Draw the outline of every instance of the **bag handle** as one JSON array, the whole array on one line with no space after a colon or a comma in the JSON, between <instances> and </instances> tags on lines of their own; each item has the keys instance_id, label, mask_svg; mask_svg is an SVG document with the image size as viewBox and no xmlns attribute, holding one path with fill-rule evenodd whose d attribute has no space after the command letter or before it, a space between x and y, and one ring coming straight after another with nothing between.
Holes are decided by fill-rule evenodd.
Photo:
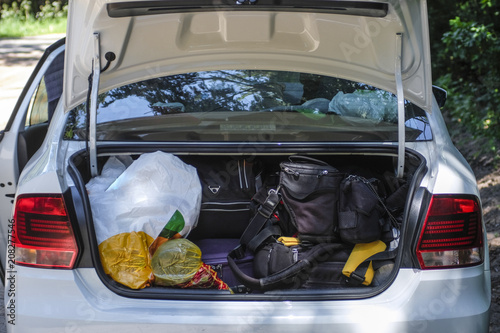
<instances>
[{"instance_id":1,"label":"bag handle","mask_svg":"<svg viewBox=\"0 0 500 333\"><path fill-rule=\"evenodd\" d=\"M315 263L323 261L327 259L327 255L331 254L335 251L343 248L342 244L336 243L323 243L316 245L310 249L304 257L290 266L280 271L260 279L254 278L242 272L233 259L231 255L227 256L228 265L238 280L246 286L250 288L264 291L278 288L298 282L308 275L308 274ZM305 276L301 276L303 272Z\"/></svg>"},{"instance_id":2,"label":"bag handle","mask_svg":"<svg viewBox=\"0 0 500 333\"><path fill-rule=\"evenodd\" d=\"M306 162L310 162L314 164L325 166L329 166L329 164L321 160L316 159L308 156L298 155L291 155L293 156L289 156L289 161L292 162L300 162L304 163Z\"/></svg>"},{"instance_id":3,"label":"bag handle","mask_svg":"<svg viewBox=\"0 0 500 333\"><path fill-rule=\"evenodd\" d=\"M298 276L301 272L310 270L311 264L308 260L301 260L295 263L284 270L281 271L260 279L254 278L244 273L237 265L231 256L228 256L228 265L238 280L246 286L252 289L264 291L282 287L285 282Z\"/></svg>"}]
</instances>

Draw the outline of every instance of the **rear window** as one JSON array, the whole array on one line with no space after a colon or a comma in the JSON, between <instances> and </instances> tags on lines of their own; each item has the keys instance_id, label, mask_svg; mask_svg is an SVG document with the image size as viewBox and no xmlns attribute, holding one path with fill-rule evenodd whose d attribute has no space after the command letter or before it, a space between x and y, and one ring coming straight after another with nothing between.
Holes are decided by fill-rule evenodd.
<instances>
[{"instance_id":1,"label":"rear window","mask_svg":"<svg viewBox=\"0 0 500 333\"><path fill-rule=\"evenodd\" d=\"M256 141L275 142L364 142L397 141L397 99L394 94L363 83L314 74L294 72L251 70L220 70L175 75L151 79L122 86L103 93L98 98L97 139L101 141L220 142ZM406 141L430 140L432 136L425 112L410 102L405 102ZM86 115L86 105L82 104L71 111L65 131L65 140L85 140L87 136Z\"/></svg>"}]
</instances>

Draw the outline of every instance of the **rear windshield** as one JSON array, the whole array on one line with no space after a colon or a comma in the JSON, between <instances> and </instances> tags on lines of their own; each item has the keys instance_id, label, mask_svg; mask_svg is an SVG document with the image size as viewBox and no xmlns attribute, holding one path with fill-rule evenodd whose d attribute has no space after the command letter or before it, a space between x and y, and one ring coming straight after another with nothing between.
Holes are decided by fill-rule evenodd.
<instances>
[{"instance_id":1,"label":"rear windshield","mask_svg":"<svg viewBox=\"0 0 500 333\"><path fill-rule=\"evenodd\" d=\"M397 99L395 95L366 84L337 78L313 74L294 72L251 70L219 70L175 75L147 80L122 86L101 94L98 101L97 140L103 141L218 142L222 141L233 142L255 140L273 142L365 142L397 141ZM430 140L432 136L425 112L406 100L405 107L406 141ZM70 112L65 132L65 140L83 140L87 139L86 105L82 104Z\"/></svg>"}]
</instances>

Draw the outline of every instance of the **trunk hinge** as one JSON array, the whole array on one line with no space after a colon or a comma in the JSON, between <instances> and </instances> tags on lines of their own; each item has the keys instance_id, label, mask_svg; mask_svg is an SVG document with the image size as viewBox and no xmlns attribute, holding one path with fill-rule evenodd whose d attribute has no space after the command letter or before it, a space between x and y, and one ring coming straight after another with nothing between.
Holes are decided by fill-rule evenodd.
<instances>
[{"instance_id":1,"label":"trunk hinge","mask_svg":"<svg viewBox=\"0 0 500 333\"><path fill-rule=\"evenodd\" d=\"M402 33L396 33L396 51L395 74L396 90L397 94L398 116L398 150L397 173L397 178L402 178L404 173L405 155L405 104L403 87L402 78Z\"/></svg>"},{"instance_id":2,"label":"trunk hinge","mask_svg":"<svg viewBox=\"0 0 500 333\"><path fill-rule=\"evenodd\" d=\"M90 170L92 177L98 176L97 157L96 137L97 107L99 86L100 72L101 72L100 65L100 44L99 33L94 33L94 53L92 65L92 82L90 100L89 130L89 138L88 136L89 144Z\"/></svg>"}]
</instances>

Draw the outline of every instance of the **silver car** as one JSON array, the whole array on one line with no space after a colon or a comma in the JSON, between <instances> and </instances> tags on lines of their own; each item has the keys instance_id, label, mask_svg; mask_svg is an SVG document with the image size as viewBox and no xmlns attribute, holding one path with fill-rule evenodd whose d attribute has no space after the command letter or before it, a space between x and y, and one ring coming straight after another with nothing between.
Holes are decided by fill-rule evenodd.
<instances>
[{"instance_id":1,"label":"silver car","mask_svg":"<svg viewBox=\"0 0 500 333\"><path fill-rule=\"evenodd\" d=\"M490 266L479 193L472 170L451 142L440 111L447 94L432 85L426 1L422 0L361 1L291 0L218 0L99 1L75 0L69 3L67 37L47 50L25 88L5 130L0 133L0 219L2 271L5 278L5 312L8 332L263 332L488 332L491 298ZM356 178L375 188L379 234L375 240L345 238L356 226L344 219L346 208L360 197L348 199L341 191L324 206L335 214L328 231L310 234L298 228L282 186L284 171L299 179L301 173L281 167L298 155L307 163L318 160L342 175L342 182ZM255 273L256 266L272 255L257 255L259 247L231 257L244 243L244 235L273 195L279 195L265 223L275 223L286 238L279 245L290 250L292 263L303 263L300 277L291 285L276 284L278 273ZM198 248L196 269L180 279L188 259L158 258L160 250L185 241ZM302 257L311 242L333 244L340 250L312 264ZM346 272L350 261L375 241L383 248L362 257L365 273ZM170 211L181 212L182 227L167 228L177 215ZM278 244L276 233L264 239ZM299 208L308 198L298 198Z\"/></svg>"}]
</instances>

